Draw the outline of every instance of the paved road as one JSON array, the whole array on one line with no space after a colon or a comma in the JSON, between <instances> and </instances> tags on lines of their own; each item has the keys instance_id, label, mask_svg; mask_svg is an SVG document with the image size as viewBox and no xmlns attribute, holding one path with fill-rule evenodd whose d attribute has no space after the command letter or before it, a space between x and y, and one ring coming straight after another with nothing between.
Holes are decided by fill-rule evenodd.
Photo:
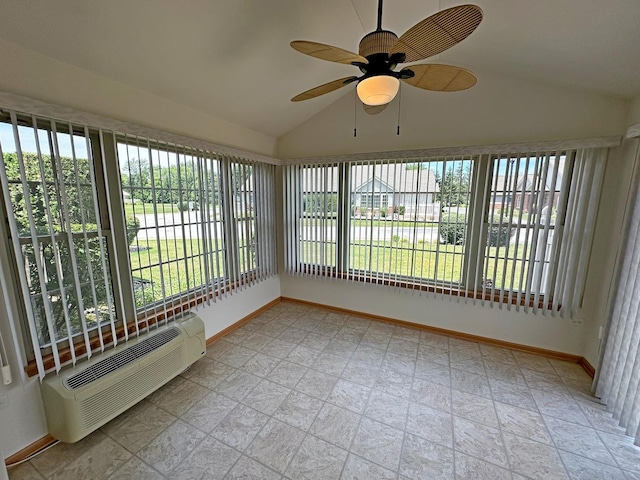
<instances>
[{"instance_id":1,"label":"paved road","mask_svg":"<svg viewBox=\"0 0 640 480\"><path fill-rule=\"evenodd\" d=\"M157 224L159 228L149 228L156 226L156 219L154 215L137 215L141 227L137 237L140 240L170 239L197 238L202 235L203 226L197 224L200 220L200 212L174 212L176 213L158 214ZM395 236L410 242L416 241L435 242L438 238L438 228L431 226L418 226L417 228L404 226L364 226L351 227L351 234L355 240L371 239L375 241L392 241ZM323 232L319 227L304 225L301 232L302 238L306 240L318 240L335 241L337 234L337 228L333 226L326 227ZM206 229L221 238L223 233L221 222L211 223ZM523 229L511 239L511 244L520 243L525 243L526 233ZM244 235L245 222L239 222L238 227L238 235ZM530 230L528 244L532 241L533 234Z\"/></svg>"}]
</instances>

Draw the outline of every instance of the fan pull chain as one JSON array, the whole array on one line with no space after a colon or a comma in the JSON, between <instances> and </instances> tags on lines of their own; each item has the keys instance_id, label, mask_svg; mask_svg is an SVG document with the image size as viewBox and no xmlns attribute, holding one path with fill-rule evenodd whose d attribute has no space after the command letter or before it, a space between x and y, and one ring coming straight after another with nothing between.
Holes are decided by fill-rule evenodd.
<instances>
[{"instance_id":1,"label":"fan pull chain","mask_svg":"<svg viewBox=\"0 0 640 480\"><path fill-rule=\"evenodd\" d=\"M399 137L400 133L400 123L401 103L402 83L401 81L398 94L398 110L397 127L397 131L396 133Z\"/></svg>"},{"instance_id":2,"label":"fan pull chain","mask_svg":"<svg viewBox=\"0 0 640 480\"><path fill-rule=\"evenodd\" d=\"M354 88L354 132L353 134L354 138L357 137L357 101L358 99L356 90Z\"/></svg>"}]
</instances>

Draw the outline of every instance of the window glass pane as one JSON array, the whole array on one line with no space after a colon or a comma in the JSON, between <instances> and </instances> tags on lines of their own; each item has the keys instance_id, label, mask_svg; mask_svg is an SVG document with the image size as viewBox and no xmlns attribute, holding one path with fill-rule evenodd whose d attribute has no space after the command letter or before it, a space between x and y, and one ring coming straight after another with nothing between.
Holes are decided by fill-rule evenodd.
<instances>
[{"instance_id":1,"label":"window glass pane","mask_svg":"<svg viewBox=\"0 0 640 480\"><path fill-rule=\"evenodd\" d=\"M224 276L224 249L222 213L220 209L220 176L218 160L200 157L189 151L173 150L139 142L118 143L118 155L123 188L123 198L127 228L135 301L137 308L142 309L162 301L180 301L181 294L202 289L208 278L215 280Z\"/></svg>"},{"instance_id":2,"label":"window glass pane","mask_svg":"<svg viewBox=\"0 0 640 480\"><path fill-rule=\"evenodd\" d=\"M332 166L323 166L321 167L306 167L301 170L303 190L301 194L302 207L300 220L300 235L302 262L306 264L318 265L331 268L336 266L336 251L338 212L338 167Z\"/></svg>"},{"instance_id":3,"label":"window glass pane","mask_svg":"<svg viewBox=\"0 0 640 480\"><path fill-rule=\"evenodd\" d=\"M555 155L516 155L508 157L494 158L492 162L492 179L489 207L487 218L487 241L485 255L485 284L491 287L514 291L527 291L544 294L551 268L558 205L561 201L561 188L565 172L566 156Z\"/></svg>"},{"instance_id":4,"label":"window glass pane","mask_svg":"<svg viewBox=\"0 0 640 480\"><path fill-rule=\"evenodd\" d=\"M351 210L352 214L350 234L350 268L357 272L366 271L377 276L381 274L397 279L411 280L416 279L454 283L461 283L467 223L466 214L470 199L470 182L473 165L471 160L443 160L418 163L412 162L392 162L351 166Z\"/></svg>"},{"instance_id":5,"label":"window glass pane","mask_svg":"<svg viewBox=\"0 0 640 480\"><path fill-rule=\"evenodd\" d=\"M232 162L230 166L231 172L231 192L233 220L235 228L235 235L238 252L239 274L245 274L256 269L256 241L255 234L256 230L255 209L255 186L256 182L254 166L246 163Z\"/></svg>"},{"instance_id":6,"label":"window glass pane","mask_svg":"<svg viewBox=\"0 0 640 480\"><path fill-rule=\"evenodd\" d=\"M68 125L57 125L58 132L21 125L17 127L18 139L16 143L12 124L0 123L0 138L11 206L8 220L15 223L19 236L21 262L26 274L26 284L19 287L27 290L31 303L39 345L44 348L52 342L52 334L57 342L81 334L83 330L82 321L84 317L88 333L109 322L115 313L112 302L111 279L103 267L103 259L108 265L108 252L105 237L101 238L96 219L97 204L93 189L92 168L87 139L83 134L70 134ZM22 157L22 170L19 162Z\"/></svg>"}]
</instances>

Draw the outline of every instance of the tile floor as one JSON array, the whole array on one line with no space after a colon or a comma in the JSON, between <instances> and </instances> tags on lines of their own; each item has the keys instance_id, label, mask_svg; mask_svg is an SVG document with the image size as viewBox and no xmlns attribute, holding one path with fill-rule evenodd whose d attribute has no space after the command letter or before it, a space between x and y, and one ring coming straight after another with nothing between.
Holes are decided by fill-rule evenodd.
<instances>
[{"instance_id":1,"label":"tile floor","mask_svg":"<svg viewBox=\"0 0 640 480\"><path fill-rule=\"evenodd\" d=\"M615 479L640 480L640 451L589 393L590 379L578 365L545 358L297 304L282 302L211 346L203 360L118 418L77 444L56 446L8 473L11 480L26 479L268 479L488 479L492 480Z\"/></svg>"}]
</instances>

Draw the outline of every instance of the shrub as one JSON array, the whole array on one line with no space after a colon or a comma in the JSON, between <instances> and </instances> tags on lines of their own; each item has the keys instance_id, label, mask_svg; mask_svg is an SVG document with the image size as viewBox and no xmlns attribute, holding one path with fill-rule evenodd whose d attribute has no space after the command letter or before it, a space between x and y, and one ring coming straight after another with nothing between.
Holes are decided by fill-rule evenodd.
<instances>
[{"instance_id":1,"label":"shrub","mask_svg":"<svg viewBox=\"0 0 640 480\"><path fill-rule=\"evenodd\" d=\"M397 207L397 211L398 215L403 216L405 213L405 207L404 205L400 205Z\"/></svg>"},{"instance_id":2,"label":"shrub","mask_svg":"<svg viewBox=\"0 0 640 480\"><path fill-rule=\"evenodd\" d=\"M493 247L499 247L506 246L509 242L515 231L514 227L510 224L505 222L500 223L500 219L499 216L493 216L493 223L489 229L488 233L487 242L488 246Z\"/></svg>"},{"instance_id":3,"label":"shrub","mask_svg":"<svg viewBox=\"0 0 640 480\"><path fill-rule=\"evenodd\" d=\"M132 244L136 237L140 228L140 222L138 218L134 215L127 218L126 220L128 245Z\"/></svg>"},{"instance_id":4,"label":"shrub","mask_svg":"<svg viewBox=\"0 0 640 480\"><path fill-rule=\"evenodd\" d=\"M311 193L303 195L303 209L306 214L318 215L331 214L337 214L338 202L337 194Z\"/></svg>"},{"instance_id":5,"label":"shrub","mask_svg":"<svg viewBox=\"0 0 640 480\"><path fill-rule=\"evenodd\" d=\"M178 204L178 209L182 212L193 211L197 211L199 208L198 202L191 201L189 202L182 202Z\"/></svg>"},{"instance_id":6,"label":"shrub","mask_svg":"<svg viewBox=\"0 0 640 480\"><path fill-rule=\"evenodd\" d=\"M385 218L387 215L387 210L385 209L380 209L380 217Z\"/></svg>"},{"instance_id":7,"label":"shrub","mask_svg":"<svg viewBox=\"0 0 640 480\"><path fill-rule=\"evenodd\" d=\"M446 244L459 245L463 244L465 236L466 224L465 215L452 213L453 214L442 215L440 221L440 235L442 242Z\"/></svg>"}]
</instances>

